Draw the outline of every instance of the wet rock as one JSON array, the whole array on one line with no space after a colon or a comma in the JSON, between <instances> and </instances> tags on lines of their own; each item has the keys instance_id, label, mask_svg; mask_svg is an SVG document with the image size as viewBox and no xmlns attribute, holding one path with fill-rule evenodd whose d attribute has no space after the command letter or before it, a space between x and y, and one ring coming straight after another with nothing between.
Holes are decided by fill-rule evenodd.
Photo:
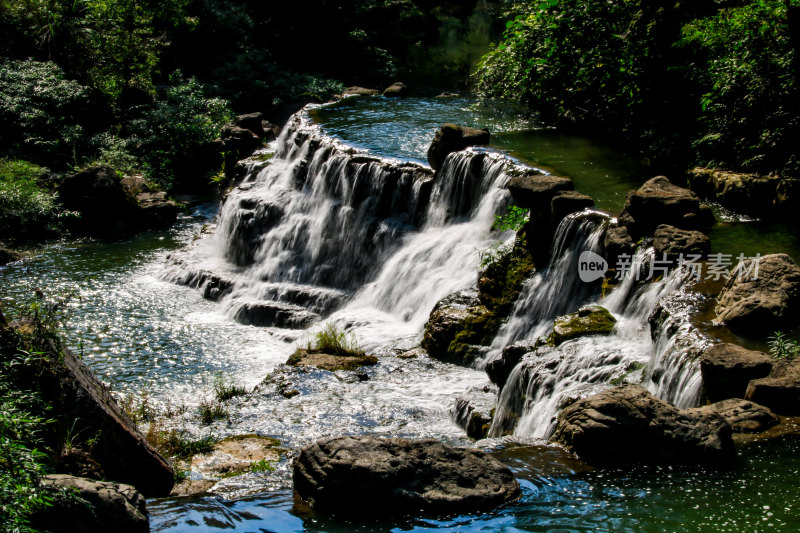
<instances>
[{"instance_id":1,"label":"wet rock","mask_svg":"<svg viewBox=\"0 0 800 533\"><path fill-rule=\"evenodd\" d=\"M723 417L730 425L734 433L760 433L778 424L780 419L768 408L746 400L736 398L732 398L698 408L698 410L715 413Z\"/></svg>"},{"instance_id":2,"label":"wet rock","mask_svg":"<svg viewBox=\"0 0 800 533\"><path fill-rule=\"evenodd\" d=\"M530 342L524 341L507 346L504 348L500 356L487 363L485 370L491 381L502 389L507 381L512 371L525 355L535 350L537 345Z\"/></svg>"},{"instance_id":3,"label":"wet rock","mask_svg":"<svg viewBox=\"0 0 800 533\"><path fill-rule=\"evenodd\" d=\"M573 190L574 191L561 191L552 198L551 203L551 212L552 222L555 226L568 215L577 212L594 207L594 200L588 196Z\"/></svg>"},{"instance_id":4,"label":"wet rock","mask_svg":"<svg viewBox=\"0 0 800 533\"><path fill-rule=\"evenodd\" d=\"M620 255L624 254L633 255L635 248L635 243L631 236L626 226L614 226L607 229L604 238L604 246L606 257L611 267L615 266Z\"/></svg>"},{"instance_id":5,"label":"wet rock","mask_svg":"<svg viewBox=\"0 0 800 533\"><path fill-rule=\"evenodd\" d=\"M503 447L491 455L509 467L516 478L521 479L526 479L534 483L540 483L543 477L561 477L590 472L595 469L578 458L578 457L559 446L536 444L534 445L520 445Z\"/></svg>"},{"instance_id":6,"label":"wet rock","mask_svg":"<svg viewBox=\"0 0 800 533\"><path fill-rule=\"evenodd\" d=\"M324 370L332 371L343 370L353 370L365 366L369 366L377 364L378 360L375 356L362 353L344 354L337 354L327 353L323 350L311 349L299 349L287 360L286 364L292 366L300 367L307 366L312 366Z\"/></svg>"},{"instance_id":7,"label":"wet rock","mask_svg":"<svg viewBox=\"0 0 800 533\"><path fill-rule=\"evenodd\" d=\"M435 135L434 139L427 152L427 159L432 169L437 170L441 167L448 154L463 150L469 146L482 145L488 144L490 140L490 134L488 129L481 130L449 123L441 126Z\"/></svg>"},{"instance_id":8,"label":"wet rock","mask_svg":"<svg viewBox=\"0 0 800 533\"><path fill-rule=\"evenodd\" d=\"M708 230L714 222L714 218L709 208L701 204L697 196L688 189L676 186L663 176L650 179L637 190L629 193L623 210L619 217L620 224L627 226L632 238L637 239L646 235L652 235L658 226L665 224L682 229L699 230Z\"/></svg>"},{"instance_id":9,"label":"wet rock","mask_svg":"<svg viewBox=\"0 0 800 533\"><path fill-rule=\"evenodd\" d=\"M553 198L561 192L574 190L574 185L571 179L551 175L533 174L532 175L522 176L512 178L507 186L516 204L522 207L530 209L540 210L545 206L550 207Z\"/></svg>"},{"instance_id":10,"label":"wet rock","mask_svg":"<svg viewBox=\"0 0 800 533\"><path fill-rule=\"evenodd\" d=\"M141 176L128 176L121 180L122 185L129 196L133 197L139 209L136 217L141 225L147 228L158 229L168 228L174 223L180 210L180 206L167 197L166 192L155 189Z\"/></svg>"},{"instance_id":11,"label":"wet rock","mask_svg":"<svg viewBox=\"0 0 800 533\"><path fill-rule=\"evenodd\" d=\"M574 313L558 317L555 320L552 332L547 341L557 346L564 342L579 337L597 335L607 335L613 331L616 321L609 311L599 305L589 305Z\"/></svg>"},{"instance_id":12,"label":"wet rock","mask_svg":"<svg viewBox=\"0 0 800 533\"><path fill-rule=\"evenodd\" d=\"M680 410L667 402L657 399L640 386L630 384L613 388L575 402L560 413L555 432L551 440L566 447L591 464L620 464L643 463L667 464L674 463L699 464L727 464L735 459L731 427L720 415L697 409Z\"/></svg>"},{"instance_id":13,"label":"wet rock","mask_svg":"<svg viewBox=\"0 0 800 533\"><path fill-rule=\"evenodd\" d=\"M445 92L444 92L434 97L437 98L457 98L461 96L459 93Z\"/></svg>"},{"instance_id":14,"label":"wet rock","mask_svg":"<svg viewBox=\"0 0 800 533\"><path fill-rule=\"evenodd\" d=\"M296 305L279 302L245 302L234 312L234 320L242 324L263 327L274 327L290 329L304 329L320 318L318 315Z\"/></svg>"},{"instance_id":15,"label":"wet rock","mask_svg":"<svg viewBox=\"0 0 800 533\"><path fill-rule=\"evenodd\" d=\"M369 436L356 437L334 437L322 439L302 449L293 466L293 479L296 493L316 511L341 515L357 516L428 512L476 512L494 507L517 499L520 494L519 486L510 471L498 461L480 450L451 447L433 439L412 440L400 439L381 439Z\"/></svg>"},{"instance_id":16,"label":"wet rock","mask_svg":"<svg viewBox=\"0 0 800 533\"><path fill-rule=\"evenodd\" d=\"M689 187L699 195L714 200L736 212L754 215L769 215L774 208L776 201L778 187L782 180L779 176L775 176L739 173L721 170L698 167L689 172Z\"/></svg>"},{"instance_id":17,"label":"wet rock","mask_svg":"<svg viewBox=\"0 0 800 533\"><path fill-rule=\"evenodd\" d=\"M426 324L421 345L430 357L455 364L467 366L484 355L487 347L478 345L479 341L486 341L487 332L494 330L494 314L482 305L475 289L467 289L448 296L436 304Z\"/></svg>"},{"instance_id":18,"label":"wet rock","mask_svg":"<svg viewBox=\"0 0 800 533\"><path fill-rule=\"evenodd\" d=\"M401 97L409 95L409 89L406 85L401 82L396 82L390 86L385 89L382 94L386 97Z\"/></svg>"},{"instance_id":19,"label":"wet rock","mask_svg":"<svg viewBox=\"0 0 800 533\"><path fill-rule=\"evenodd\" d=\"M734 344L720 343L711 347L704 352L700 360L700 367L706 396L712 403L731 398L744 398L749 382L754 379L765 377L770 374L773 366L773 359L765 353L749 350Z\"/></svg>"},{"instance_id":20,"label":"wet rock","mask_svg":"<svg viewBox=\"0 0 800 533\"><path fill-rule=\"evenodd\" d=\"M375 89L371 89L357 86L351 86L346 89L342 94L345 96L376 96L381 94L379 90Z\"/></svg>"},{"instance_id":21,"label":"wet rock","mask_svg":"<svg viewBox=\"0 0 800 533\"><path fill-rule=\"evenodd\" d=\"M112 531L116 533L146 533L150 531L145 499L135 488L129 485L88 479L61 474L56 474L43 477L43 484L50 487L75 491L78 501L73 501L58 499L53 506L45 508L34 515L32 524L37 530L55 533L94 533L100 531Z\"/></svg>"},{"instance_id":22,"label":"wet rock","mask_svg":"<svg viewBox=\"0 0 800 533\"><path fill-rule=\"evenodd\" d=\"M792 327L797 324L800 317L800 268L787 254L775 254L745 261L742 277L733 274L725 284L718 298L718 303L715 309L717 316L716 323L725 325L734 331L747 332L770 332L783 327Z\"/></svg>"},{"instance_id":23,"label":"wet rock","mask_svg":"<svg viewBox=\"0 0 800 533\"><path fill-rule=\"evenodd\" d=\"M745 396L746 399L764 406L779 414L789 416L800 416L800 358L788 361L784 360L776 362L769 376L751 381L748 386Z\"/></svg>"},{"instance_id":24,"label":"wet rock","mask_svg":"<svg viewBox=\"0 0 800 533\"><path fill-rule=\"evenodd\" d=\"M6 265L6 264L20 260L22 258L21 254L13 250L8 249L4 247L0 247L0 266Z\"/></svg>"},{"instance_id":25,"label":"wet rock","mask_svg":"<svg viewBox=\"0 0 800 533\"><path fill-rule=\"evenodd\" d=\"M420 347L414 349L403 351L396 356L400 359L412 359L426 355L425 350Z\"/></svg>"},{"instance_id":26,"label":"wet rock","mask_svg":"<svg viewBox=\"0 0 800 533\"><path fill-rule=\"evenodd\" d=\"M654 247L657 258L662 258L666 254L667 259L673 261L678 260L681 255L686 259L691 255L697 255L701 258L706 256L710 252L711 242L709 238L701 232L693 230L683 230L670 225L661 224L656 230L654 234Z\"/></svg>"},{"instance_id":27,"label":"wet rock","mask_svg":"<svg viewBox=\"0 0 800 533\"><path fill-rule=\"evenodd\" d=\"M464 429L469 437L475 439L482 439L486 437L490 428L496 401L496 390L489 386L481 388L473 388L456 397L455 404L452 414L455 423Z\"/></svg>"}]
</instances>

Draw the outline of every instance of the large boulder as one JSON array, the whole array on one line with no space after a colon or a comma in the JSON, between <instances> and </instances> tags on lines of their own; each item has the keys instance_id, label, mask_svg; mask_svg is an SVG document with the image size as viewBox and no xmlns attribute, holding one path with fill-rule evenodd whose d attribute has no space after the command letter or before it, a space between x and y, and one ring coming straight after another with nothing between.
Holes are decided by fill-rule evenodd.
<instances>
[{"instance_id":1,"label":"large boulder","mask_svg":"<svg viewBox=\"0 0 800 533\"><path fill-rule=\"evenodd\" d=\"M439 170L448 154L459 151L471 146L488 144L490 140L490 134L488 129L477 129L449 123L441 126L436 133L433 141L428 150L427 156L430 166L435 170Z\"/></svg>"},{"instance_id":2,"label":"large boulder","mask_svg":"<svg viewBox=\"0 0 800 533\"><path fill-rule=\"evenodd\" d=\"M643 463L666 464L676 463L697 464L724 464L732 462L735 457L730 425L718 414L696 409L680 410L670 403L658 399L640 386L630 384L613 388L575 402L560 413L552 441L561 444L587 462L594 464L620 464Z\"/></svg>"},{"instance_id":3,"label":"large boulder","mask_svg":"<svg viewBox=\"0 0 800 533\"><path fill-rule=\"evenodd\" d=\"M769 215L774 209L778 192L778 187L782 180L780 176L750 174L698 167L689 172L689 187L699 195L713 200L737 212L755 215Z\"/></svg>"},{"instance_id":4,"label":"large boulder","mask_svg":"<svg viewBox=\"0 0 800 533\"><path fill-rule=\"evenodd\" d=\"M54 505L43 509L34 515L32 525L38 530L53 533L93 533L101 531L112 531L116 533L146 533L150 531L145 499L135 488L129 485L83 478L60 474L56 474L43 477L43 484L48 487L73 491L76 499L57 499Z\"/></svg>"},{"instance_id":5,"label":"large boulder","mask_svg":"<svg viewBox=\"0 0 800 533\"><path fill-rule=\"evenodd\" d=\"M536 349L536 344L526 341L522 341L505 347L499 356L496 357L486 364L485 370L491 381L502 389L505 385L512 371L522 360L525 355Z\"/></svg>"},{"instance_id":6,"label":"large boulder","mask_svg":"<svg viewBox=\"0 0 800 533\"><path fill-rule=\"evenodd\" d=\"M734 331L747 332L769 332L785 327L794 327L800 317L800 268L787 254L774 254L745 261L742 275L732 275L725 284L718 298L716 323L725 325Z\"/></svg>"},{"instance_id":7,"label":"large boulder","mask_svg":"<svg viewBox=\"0 0 800 533\"><path fill-rule=\"evenodd\" d=\"M567 341L578 337L611 334L617 321L608 310L598 305L589 305L572 314L556 317L553 329L547 341L557 346Z\"/></svg>"},{"instance_id":8,"label":"large boulder","mask_svg":"<svg viewBox=\"0 0 800 533\"><path fill-rule=\"evenodd\" d=\"M706 397L712 402L717 402L731 398L744 398L750 380L766 377L772 371L773 361L771 357L764 353L746 349L738 345L726 343L720 343L712 346L705 351L700 360L700 366Z\"/></svg>"},{"instance_id":9,"label":"large boulder","mask_svg":"<svg viewBox=\"0 0 800 533\"><path fill-rule=\"evenodd\" d=\"M777 362L769 376L751 381L745 394L746 399L767 407L776 413L788 416L800 416L800 359L784 360Z\"/></svg>"},{"instance_id":10,"label":"large boulder","mask_svg":"<svg viewBox=\"0 0 800 533\"><path fill-rule=\"evenodd\" d=\"M166 193L153 189L143 178L134 176L122 179L113 169L103 166L92 167L64 178L59 188L59 200L67 210L79 212L81 217L70 223L70 227L77 232L103 238L111 238L125 236L140 230L168 227L174 222L180 209L176 203L166 197Z\"/></svg>"},{"instance_id":11,"label":"large boulder","mask_svg":"<svg viewBox=\"0 0 800 533\"><path fill-rule=\"evenodd\" d=\"M23 256L21 254L13 250L0 246L0 266L6 265L6 264L20 260Z\"/></svg>"},{"instance_id":12,"label":"large boulder","mask_svg":"<svg viewBox=\"0 0 800 533\"><path fill-rule=\"evenodd\" d=\"M293 464L293 479L296 493L316 511L335 514L355 516L376 515L384 516L388 513L451 512L479 512L514 500L520 496L520 488L509 469L484 452L476 449L454 448L433 439L411 440L394 438L382 439L369 436L353 437L346 436L325 438L303 448Z\"/></svg>"},{"instance_id":13,"label":"large boulder","mask_svg":"<svg viewBox=\"0 0 800 533\"><path fill-rule=\"evenodd\" d=\"M718 414L724 418L730 425L734 433L760 433L778 424L780 419L768 408L746 400L736 398L732 398L699 408L699 410Z\"/></svg>"},{"instance_id":14,"label":"large boulder","mask_svg":"<svg viewBox=\"0 0 800 533\"><path fill-rule=\"evenodd\" d=\"M550 207L552 201L555 196L562 192L574 190L574 185L571 179L552 175L536 174L515 177L510 180L507 186L516 204L525 208L539 210Z\"/></svg>"},{"instance_id":15,"label":"large boulder","mask_svg":"<svg viewBox=\"0 0 800 533\"><path fill-rule=\"evenodd\" d=\"M445 297L436 304L425 326L421 345L432 358L457 364L468 365L480 354L463 346L458 346L459 336L463 337L475 327L481 327L483 317L491 314L481 302L475 289L467 289Z\"/></svg>"},{"instance_id":16,"label":"large boulder","mask_svg":"<svg viewBox=\"0 0 800 533\"><path fill-rule=\"evenodd\" d=\"M683 230L670 225L662 224L655 229L654 238L654 247L657 259L666 256L669 261L677 261L681 255L685 259L689 259L689 256L700 256L697 258L703 258L710 252L711 242L709 238L700 231L692 230Z\"/></svg>"},{"instance_id":17,"label":"large boulder","mask_svg":"<svg viewBox=\"0 0 800 533\"><path fill-rule=\"evenodd\" d=\"M221 133L221 138L224 150L226 153L226 167L231 160L234 163L251 155L257 148L261 146L261 140L260 135L246 128L233 124L228 124L223 127Z\"/></svg>"},{"instance_id":18,"label":"large boulder","mask_svg":"<svg viewBox=\"0 0 800 533\"><path fill-rule=\"evenodd\" d=\"M682 229L699 230L705 231L715 223L713 214L708 206L701 204L697 196L688 189L676 186L663 176L658 176L647 181L637 190L629 193L623 210L619 217L619 222L627 227L633 239L653 234L658 226L665 224Z\"/></svg>"},{"instance_id":19,"label":"large boulder","mask_svg":"<svg viewBox=\"0 0 800 533\"><path fill-rule=\"evenodd\" d=\"M366 88L357 86L352 86L345 89L342 94L344 96L376 96L381 94L379 90L375 89Z\"/></svg>"},{"instance_id":20,"label":"large boulder","mask_svg":"<svg viewBox=\"0 0 800 533\"><path fill-rule=\"evenodd\" d=\"M260 112L248 113L250 114L239 115L234 121L234 125L250 131L260 137L264 137L265 133L263 125L264 125L264 115Z\"/></svg>"}]
</instances>

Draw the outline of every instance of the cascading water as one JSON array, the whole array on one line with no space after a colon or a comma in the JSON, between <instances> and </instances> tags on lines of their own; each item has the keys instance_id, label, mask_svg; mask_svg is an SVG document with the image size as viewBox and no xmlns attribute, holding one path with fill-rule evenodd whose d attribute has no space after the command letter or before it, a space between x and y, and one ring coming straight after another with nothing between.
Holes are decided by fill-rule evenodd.
<instances>
[{"instance_id":1,"label":"cascading water","mask_svg":"<svg viewBox=\"0 0 800 533\"><path fill-rule=\"evenodd\" d=\"M695 406L700 394L700 378L697 356L708 343L690 323L693 296L685 289L691 277L685 270L676 269L663 280L644 285L634 291L638 280L643 279L654 255L652 249L641 249L634 256L630 270L610 295L597 303L615 314L617 322L612 335L583 337L566 342L557 347L549 346L534 347L512 371L500 395L490 435L496 437L511 432L517 436L548 437L554 429L558 412L573 401L600 391L616 383L629 382L641 383L655 395L682 407ZM531 333L542 334L544 327L531 328ZM533 338L530 333L521 338Z\"/></svg>"}]
</instances>

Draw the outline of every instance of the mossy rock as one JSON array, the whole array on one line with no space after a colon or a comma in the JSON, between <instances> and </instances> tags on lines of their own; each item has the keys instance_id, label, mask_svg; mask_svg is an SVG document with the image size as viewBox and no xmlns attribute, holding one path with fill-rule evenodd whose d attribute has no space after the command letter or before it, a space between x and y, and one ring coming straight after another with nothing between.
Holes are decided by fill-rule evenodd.
<instances>
[{"instance_id":1,"label":"mossy rock","mask_svg":"<svg viewBox=\"0 0 800 533\"><path fill-rule=\"evenodd\" d=\"M372 355L367 355L361 352L332 354L316 349L300 349L290 356L286 363L287 365L299 367L306 366L312 366L320 369L329 371L346 370L354 370L363 366L369 366L377 364L378 358Z\"/></svg>"},{"instance_id":2,"label":"mossy rock","mask_svg":"<svg viewBox=\"0 0 800 533\"><path fill-rule=\"evenodd\" d=\"M479 274L479 297L482 304L503 319L510 314L514 303L519 295L523 284L535 271L533 259L521 240L508 252L490 264Z\"/></svg>"},{"instance_id":3,"label":"mossy rock","mask_svg":"<svg viewBox=\"0 0 800 533\"><path fill-rule=\"evenodd\" d=\"M557 346L569 340L583 336L604 335L611 333L615 326L616 320L608 310L598 305L589 305L574 313L556 318L552 332L548 338L548 343Z\"/></svg>"}]
</instances>

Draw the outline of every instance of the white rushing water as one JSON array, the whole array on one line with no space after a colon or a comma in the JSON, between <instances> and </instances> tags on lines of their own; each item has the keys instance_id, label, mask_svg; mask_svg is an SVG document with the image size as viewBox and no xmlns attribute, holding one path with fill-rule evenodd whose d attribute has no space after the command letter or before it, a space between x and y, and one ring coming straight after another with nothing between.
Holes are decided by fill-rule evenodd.
<instances>
[{"instance_id":1,"label":"white rushing water","mask_svg":"<svg viewBox=\"0 0 800 533\"><path fill-rule=\"evenodd\" d=\"M252 164L250 173L224 202L213 237L202 238L171 264L162 278L201 289L228 316L244 324L264 326L265 333L289 341L305 342L323 323L330 322L356 336L363 348L381 356L381 364L367 371L368 385L323 372L282 369L260 388L260 397L242 404L236 430L282 435L296 443L327 434L369 431L413 436L458 434L441 420L459 391L487 385L485 373L425 360L401 363L396 354L417 345L424 325L437 300L476 284L480 250L515 236L493 234L489 228L510 201L506 187L513 162L497 154L471 150L450 154L435 179L429 168L418 164L372 157L326 136L301 112L294 116L273 146L274 158L267 164ZM648 318L666 297L673 297L678 309L685 278L676 272L662 281L638 286L632 273L652 256L647 251L637 253L634 270L603 300L597 283L583 283L578 274L578 258L583 251L602 253L602 238L611 217L587 210L566 217L556 229L549 266L534 274L526 283L510 317L498 333L481 365L500 355L506 346L547 335L555 318L593 302L607 307L619 321L612 335L574 339L557 348L541 347L516 366L500 395L491 434L545 437L553 430L554 418L564 404L622 381L641 382L659 396L684 407L696 401L700 375L693 357L704 340L690 327L685 313L662 312L652 336ZM289 403L280 396L291 388L301 393ZM272 414L266 421L263 416L264 402L268 400Z\"/></svg>"}]
</instances>

